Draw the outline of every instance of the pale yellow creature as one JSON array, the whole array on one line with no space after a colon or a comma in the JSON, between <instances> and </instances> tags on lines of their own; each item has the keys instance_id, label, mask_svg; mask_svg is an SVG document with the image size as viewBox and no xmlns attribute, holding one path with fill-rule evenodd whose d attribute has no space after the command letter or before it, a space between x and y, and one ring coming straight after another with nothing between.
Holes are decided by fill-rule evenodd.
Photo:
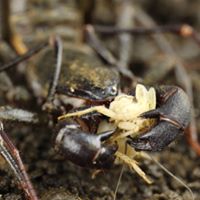
<instances>
[{"instance_id":1,"label":"pale yellow creature","mask_svg":"<svg viewBox=\"0 0 200 200\"><path fill-rule=\"evenodd\" d=\"M104 105L100 106L96 106L80 111L75 112L73 113L69 113L65 115L59 117L58 120L74 116L80 116L91 112L96 111L110 118L110 121L113 122L116 127L120 129L123 133L122 138L135 133L137 134L140 130L149 125L149 120L147 120L139 118L139 115L145 112L156 108L156 96L154 88L150 88L148 91L143 85L137 83L135 94L135 96L128 95L124 94L120 94L117 96L115 98L110 104L109 108L106 108Z\"/></svg>"},{"instance_id":2,"label":"pale yellow creature","mask_svg":"<svg viewBox=\"0 0 200 200\"><path fill-rule=\"evenodd\" d=\"M155 89L151 87L148 91L142 84L137 84L135 92L135 96L127 95L122 93L115 97L115 98L110 104L109 108L107 108L103 105L99 106L95 106L84 110L66 114L59 117L58 120L74 116L79 116L95 111L100 113L108 117L110 122L111 122L113 127L118 129L115 134L113 134L111 141L114 141L118 143L119 147L118 151L116 153L117 158L129 165L132 168L141 176L142 176L144 180L150 183L150 181L139 167L136 162L133 158L137 153L133 148L129 148L125 155L124 148L125 150L126 141L125 139L128 135L133 137L142 132L147 128L152 125L152 120L144 119L139 117L142 113L156 108L156 96Z\"/></svg>"}]
</instances>

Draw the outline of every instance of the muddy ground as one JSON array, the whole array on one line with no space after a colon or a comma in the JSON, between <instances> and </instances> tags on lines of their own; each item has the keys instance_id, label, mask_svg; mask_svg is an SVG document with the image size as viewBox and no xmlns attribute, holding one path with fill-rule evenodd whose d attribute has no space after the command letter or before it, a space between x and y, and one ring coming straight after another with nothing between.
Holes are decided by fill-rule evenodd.
<instances>
[{"instance_id":1,"label":"muddy ground","mask_svg":"<svg viewBox=\"0 0 200 200\"><path fill-rule=\"evenodd\" d=\"M91 177L93 171L79 167L71 163L56 153L53 148L52 133L54 131L45 124L32 125L9 122L5 124L5 129L13 140L19 150L36 191L42 200L70 200L74 199L95 200L109 200L113 199L121 168L121 166L114 166L112 170L102 172L93 179ZM76 46L83 42L83 23L92 23L108 25L113 25L117 23L117 17L122 6L121 1L96 1L96 4L90 7L89 0L84 2L80 1L43 0L43 1L34 0L28 1L24 4L19 0L18 2L22 3L22 8L13 4L12 24L16 32L21 35L26 45L30 48L47 39L47 36L57 33L61 36L66 43L70 43ZM154 38L147 36L136 36L133 38L130 58L128 63L129 69L145 83L152 85L165 84L177 84L183 87L188 86L187 77L191 81L194 98L194 110L198 133L200 134L200 128L199 124L200 116L200 75L199 71L200 55L200 50L197 44L190 38L184 38L167 34L167 39L176 51L176 58L180 59L183 64L181 72L186 70L186 77L179 73L178 77L184 77L181 83L176 76L177 69L176 62L171 62L172 56L161 50L156 43ZM154 183L148 186L136 173L125 168L120 184L117 195L117 199L122 200L136 199L163 200L191 200L192 198L188 190L167 174L154 162L146 160L140 160L141 168L150 176ZM200 17L199 13L200 1L181 0L177 1L158 0L160 1L128 1L130 9L137 10L142 10L143 16L146 20L143 24L141 18L133 22L133 26L152 26L150 21L154 19L156 23L164 25L167 24L179 24L188 23L200 31ZM196 200L200 199L200 158L192 149L187 142L185 136L180 136L177 140L163 151L158 153L150 154L154 157L176 176L190 187ZM24 199L24 194L17 185L17 182L9 168L1 158L0 175L0 199L11 200L17 200ZM10 75L13 79L14 84L25 88L29 91L22 101L20 96L13 101L6 91L7 97L2 103L23 108L41 112L35 101L30 93L30 87L28 90L22 74L14 78L11 70ZM105 44L115 55L119 57L117 37L103 37ZM5 44L1 39L1 63L6 62L15 56L13 52L8 54L4 53L11 49L5 50ZM21 66L22 71L25 66ZM90 8L88 12L87 6Z\"/></svg>"}]
</instances>

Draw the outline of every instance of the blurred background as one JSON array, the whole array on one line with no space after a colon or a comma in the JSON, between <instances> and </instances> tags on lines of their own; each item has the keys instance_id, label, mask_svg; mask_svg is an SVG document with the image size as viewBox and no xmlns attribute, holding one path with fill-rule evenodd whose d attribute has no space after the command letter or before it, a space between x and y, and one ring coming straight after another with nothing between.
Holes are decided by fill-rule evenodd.
<instances>
[{"instance_id":1,"label":"blurred background","mask_svg":"<svg viewBox=\"0 0 200 200\"><path fill-rule=\"evenodd\" d=\"M175 175L185 182L192 190L196 200L200 199L200 148L198 144L198 134L200 135L200 38L198 33L200 29L200 1L196 0L89 0L9 0L0 0L0 32L0 65L7 63L12 59L43 42L53 35L59 35L62 39L64 46L74 49L84 49L88 52L92 51L85 34L85 25L90 24L125 29L150 28L159 26L167 28L168 33L150 34L105 34L99 27L98 37L103 44L112 54L116 60L115 64L124 75L128 74L136 80L148 85L173 84L178 85L186 91L191 101L193 112L190 126L187 130L184 137L180 138L162 152L151 154ZM53 149L51 129L43 125L35 127L16 123L10 123L7 125L11 137L19 149L32 181L41 199L48 200L74 199L109 200L113 199L121 167L116 165L112 170L98 174L96 178L92 179L90 170L77 167L55 153ZM123 174L117 194L117 199L126 200L132 199L165 200L191 200L192 198L189 192L173 178L168 175L153 162L146 160L141 160L140 164L142 168L155 183L148 185L133 172L127 168ZM24 64L17 68L18 75L8 70L8 79L0 74L0 105L10 105L30 109L30 102L33 98L26 89L25 81L21 78L26 68ZM18 189L15 179L5 162L0 160L0 199L11 200L24 199L22 191ZM183 24L187 24L194 28L191 35L185 35L176 27L181 28ZM35 133L40 133L36 140ZM36 55L31 60L38 59ZM36 105L32 108L39 110Z\"/></svg>"}]
</instances>

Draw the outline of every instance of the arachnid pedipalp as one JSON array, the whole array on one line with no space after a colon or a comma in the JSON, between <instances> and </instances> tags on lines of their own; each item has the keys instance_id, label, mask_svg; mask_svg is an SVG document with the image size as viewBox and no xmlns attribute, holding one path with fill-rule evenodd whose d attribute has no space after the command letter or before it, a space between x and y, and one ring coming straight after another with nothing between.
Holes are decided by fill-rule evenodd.
<instances>
[{"instance_id":1,"label":"arachnid pedipalp","mask_svg":"<svg viewBox=\"0 0 200 200\"><path fill-rule=\"evenodd\" d=\"M29 75L30 82L41 86L39 90L33 87L33 92L37 97L41 98L40 104L54 121L59 117L55 132L58 135L55 137L56 149L64 154L66 158L74 163L83 167L102 169L111 167L115 160L120 161L125 163L137 172L146 182L151 183L149 179L139 167L133 158L137 153L135 149L141 150L158 151L162 149L174 140L185 128L189 122L190 116L190 104L186 94L180 88L173 86L163 86L155 88L146 89L144 85L138 84L135 90L135 95L128 95L119 92L120 84L119 74L115 69L111 69L105 66L101 66L99 60L94 66L94 56L90 56L78 50L77 55L73 51L73 56L69 55L69 51L64 51L69 58L67 63L62 62L62 44L58 37L55 41L57 60L57 67L51 66L46 70L42 71L37 67L31 66L28 71L32 76L33 80ZM71 97L84 100L81 104L86 106L90 105L88 109L84 110L79 107L77 112L72 110L66 115L58 117L61 113L68 112L69 97ZM53 81L49 85L49 76L53 77ZM66 117L75 116L71 119L60 120ZM94 76L87 76L90 72ZM47 50L47 59L50 57ZM102 128L105 122L106 129ZM165 128L170 131L165 131ZM155 142L157 139L159 143Z\"/></svg>"},{"instance_id":2,"label":"arachnid pedipalp","mask_svg":"<svg viewBox=\"0 0 200 200\"><path fill-rule=\"evenodd\" d=\"M103 105L90 107L90 108L66 114L57 118L60 120L71 117L80 117L92 113L97 112L108 118L110 124L105 125L114 129L112 134L105 143L118 145L118 151L112 152L112 153L131 167L130 162L126 162L126 156L130 158L134 156L133 152L123 156L120 153L124 154L127 145L129 145L137 150L159 151L169 144L179 135L184 131L190 120L190 105L188 97L180 88L173 86L162 86L156 90L150 87L149 91L142 85L138 84L136 87L135 96L120 94L114 98L107 108ZM70 152L73 148L70 149L68 145L64 142L63 138L59 138L60 141L66 154L70 154ZM148 180L146 176L141 176L146 180ZM100 133L102 131L100 127L99 129ZM77 151L77 155L79 155L79 151ZM101 126L100 122L99 126Z\"/></svg>"}]
</instances>

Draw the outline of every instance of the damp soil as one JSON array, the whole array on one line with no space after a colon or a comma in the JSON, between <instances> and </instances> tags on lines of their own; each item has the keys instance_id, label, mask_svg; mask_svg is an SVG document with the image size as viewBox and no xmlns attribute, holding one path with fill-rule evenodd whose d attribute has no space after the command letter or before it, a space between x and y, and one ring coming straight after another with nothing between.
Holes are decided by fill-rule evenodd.
<instances>
[{"instance_id":1,"label":"damp soil","mask_svg":"<svg viewBox=\"0 0 200 200\"><path fill-rule=\"evenodd\" d=\"M44 124L33 125L9 122L5 124L5 129L16 145L24 162L31 180L41 200L112 200L114 197L114 192L116 188L122 165L112 167L112 169L103 171L92 178L92 174L94 171L79 167L69 162L62 156L57 154L54 150L54 145L52 133L53 129ZM159 167L155 162L144 159L140 161L140 166L153 181L151 185L146 184L135 172L125 167L117 193L117 200L181 200L192 200L192 196L187 189ZM38 33L42 30L51 30L51 34L58 29L62 33L60 25L64 22L56 23L46 22L45 13L49 9L53 11L65 13L63 10L66 6L67 12L72 12L74 19L65 19L73 28L68 30L68 34L65 39L73 43L80 40L80 36L79 29L84 21L82 12L80 12L80 5L75 5L74 1L41 1L33 0L26 3L26 8L20 16L20 23L16 17L17 30L24 33L24 41L29 47L33 44L38 43L47 36ZM180 137L162 152L154 153L149 154L156 159L171 172L177 177L181 179L192 190L195 200L200 200L200 157L195 153L187 142L185 136L181 135ZM145 0L136 5L143 9L160 24L166 24L189 23L200 30L200 23L199 14L200 2L196 1L183 0L179 1L152 1L148 3ZM200 52L194 41L187 39L183 40L176 36L168 38L172 42L177 53L184 60L185 68L193 85L195 113L196 117L198 134L200 134L200 128L199 124L200 116L200 95L200 73L199 69L200 57ZM133 72L145 79L151 84L155 84L159 75L155 74L155 68L151 70L151 66L154 65L150 55L160 55L151 39L147 38L139 38L135 43L134 54L130 64ZM23 192L17 185L17 181L9 167L1 157L0 160L0 200L20 200L25 199ZM105 1L101 1L105 3L97 3L98 8L92 18L95 22L107 24L113 24L114 18L109 11L111 5ZM174 73L171 71L166 74L162 80L158 80L158 84L171 83L176 84ZM17 101L14 105L28 108L36 102L29 97L30 104ZM111 50L118 45L108 39L106 44ZM157 72L163 73L160 67L165 67L164 63L163 66L156 68ZM45 10L40 14L44 17L39 19L37 13ZM37 30L37 38L32 30ZM103 15L98 14L102 11L106 13ZM86 20L91 19L89 13ZM139 55L139 52L143 52L144 56ZM161 59L158 63L162 63L162 55ZM23 81L19 85L23 86ZM39 109L35 105L33 108ZM149 74L145 73L149 70ZM6 57L5 60L10 59Z\"/></svg>"}]
</instances>

